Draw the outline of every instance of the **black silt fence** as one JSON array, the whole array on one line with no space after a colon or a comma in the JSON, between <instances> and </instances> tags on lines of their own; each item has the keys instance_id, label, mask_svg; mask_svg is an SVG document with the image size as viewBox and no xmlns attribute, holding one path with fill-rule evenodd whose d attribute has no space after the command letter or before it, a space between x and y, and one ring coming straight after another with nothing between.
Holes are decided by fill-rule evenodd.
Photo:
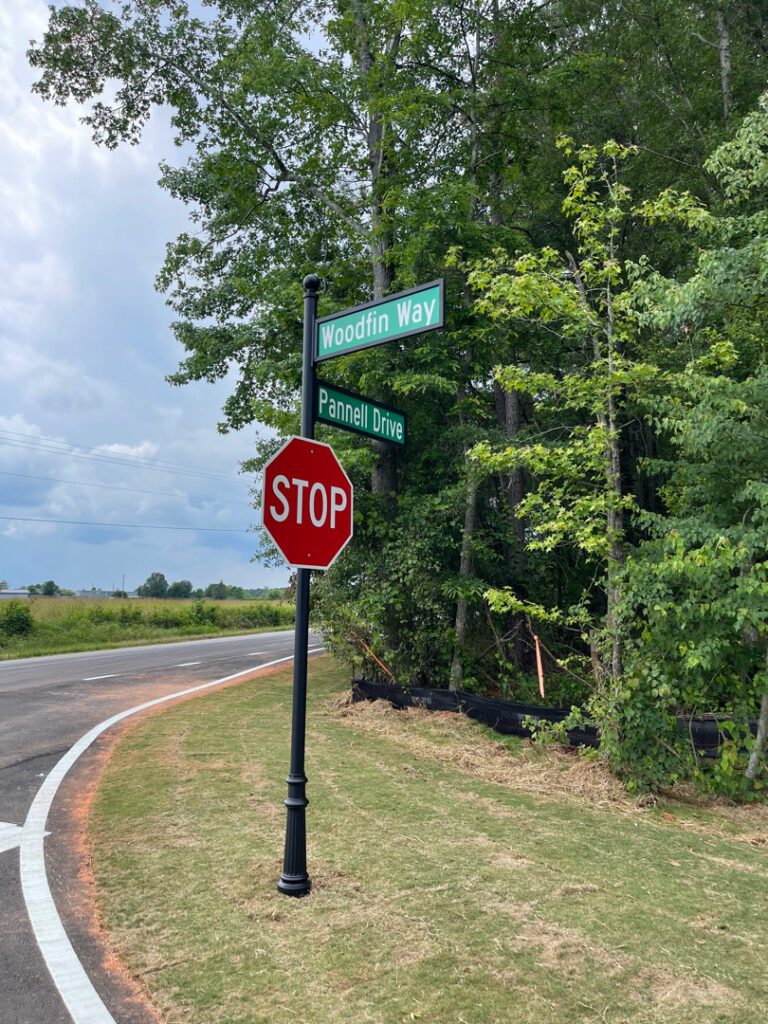
<instances>
[{"instance_id":1,"label":"black silt fence","mask_svg":"<svg viewBox=\"0 0 768 1024\"><path fill-rule=\"evenodd\" d=\"M562 722L569 713L569 709L560 708L495 699L461 691L450 691L443 689L416 687L406 690L396 685L375 683L362 678L353 678L352 683L352 697L354 702L384 699L397 708L420 706L435 711L450 711L461 712L503 734L529 737L531 733L524 723L527 718L553 723ZM712 717L684 718L677 719L678 729L691 739L697 750L715 755L724 737L728 737L727 722ZM581 728L569 730L567 735L570 745L596 747L600 744L598 728L588 724ZM756 734L757 724L754 719L750 723L752 734Z\"/></svg>"}]
</instances>

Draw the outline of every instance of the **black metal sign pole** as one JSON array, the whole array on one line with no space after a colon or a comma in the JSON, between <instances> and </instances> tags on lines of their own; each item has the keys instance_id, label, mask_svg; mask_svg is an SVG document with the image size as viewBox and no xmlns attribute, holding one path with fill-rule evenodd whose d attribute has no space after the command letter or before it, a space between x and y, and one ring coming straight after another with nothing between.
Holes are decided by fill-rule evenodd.
<instances>
[{"instance_id":1,"label":"black metal sign pole","mask_svg":"<svg viewBox=\"0 0 768 1024\"><path fill-rule=\"evenodd\" d=\"M304 770L306 714L310 570L299 568L297 572L292 719L290 770L287 780L288 795L284 802L287 809L284 868L276 888L285 895L300 897L309 893L311 885L307 870L305 809L308 803L305 790L307 779ZM313 354L315 326L320 279L313 273L304 278L304 313L301 436L312 439L314 435L315 376Z\"/></svg>"}]
</instances>

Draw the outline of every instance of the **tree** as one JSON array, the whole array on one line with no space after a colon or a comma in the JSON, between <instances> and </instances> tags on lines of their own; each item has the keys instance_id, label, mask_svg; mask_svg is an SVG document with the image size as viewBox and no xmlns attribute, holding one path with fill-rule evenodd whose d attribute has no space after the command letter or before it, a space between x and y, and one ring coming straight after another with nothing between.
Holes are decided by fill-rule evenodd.
<instances>
[{"instance_id":1,"label":"tree","mask_svg":"<svg viewBox=\"0 0 768 1024\"><path fill-rule=\"evenodd\" d=\"M165 596L169 598L179 598L186 599L192 597L192 586L191 581L186 580L172 582L168 588Z\"/></svg>"},{"instance_id":2,"label":"tree","mask_svg":"<svg viewBox=\"0 0 768 1024\"><path fill-rule=\"evenodd\" d=\"M40 593L45 596L55 596L60 593L60 589L56 583L52 580L48 580L40 585Z\"/></svg>"},{"instance_id":3,"label":"tree","mask_svg":"<svg viewBox=\"0 0 768 1024\"><path fill-rule=\"evenodd\" d=\"M621 380L621 358L608 370L610 348L603 332L599 357L573 344L515 321L513 329L473 306L464 270L446 267L447 250L458 243L469 260L522 248L560 256L541 272L572 273L565 253L576 251L571 221L562 214L561 157L553 139L564 130L582 143L612 137L639 148L625 179L639 201L669 187L696 190L717 202L722 188L705 169L705 157L755 99L765 68L765 14L752 0L682 4L675 0L577 0L392 5L384 0L321 0L311 8L323 42L307 46L306 11L283 0L268 5L210 4L200 19L183 3L131 2L106 12L90 1L53 10L47 35L29 54L40 73L37 91L54 101L87 103L95 141L110 146L137 140L152 106L167 104L189 159L182 167L163 166L162 185L190 208L195 224L170 245L158 281L178 316L174 329L186 355L172 383L238 377L224 410L223 429L237 429L257 418L275 430L246 468L256 470L297 424L302 276L314 270L324 279L323 314L446 274L449 316L444 332L326 364L331 381L405 408L412 427L404 453L326 430L355 484L360 521L353 544L315 587L315 612L340 644L370 647L399 681L496 686L523 695L530 628L525 608L555 610L546 640L557 655L585 653L567 613L586 594L585 620L601 622L606 603L616 609L621 561L637 539L626 505L654 506L656 487L637 473L638 460L657 439ZM543 430L577 437L589 462L581 478L583 511L591 502L594 549L567 541L525 548L538 514L535 499L520 516L527 489L545 495L536 464L507 463L478 480L468 452L482 439L495 451L530 443ZM650 229L639 215L625 217L620 242L627 262L645 255L663 274L684 276L695 257L689 231ZM579 366L584 400L538 407L535 393L494 378L495 365L558 376L562 360L573 384ZM680 370L681 357L655 327L644 334L663 368ZM507 588L524 604L488 609L481 594ZM610 676L621 666L621 637L611 624ZM590 584L598 561L607 570L603 596ZM609 486L605 453L618 450L620 465ZM609 513L615 550L604 549ZM567 700L563 671L553 684Z\"/></svg>"},{"instance_id":4,"label":"tree","mask_svg":"<svg viewBox=\"0 0 768 1024\"><path fill-rule=\"evenodd\" d=\"M216 600L225 600L229 595L227 586L222 580L217 583L210 584L205 588L204 596Z\"/></svg>"},{"instance_id":5,"label":"tree","mask_svg":"<svg viewBox=\"0 0 768 1024\"><path fill-rule=\"evenodd\" d=\"M3 579L0 579L0 590L4 590L9 589L9 585L7 580Z\"/></svg>"},{"instance_id":6,"label":"tree","mask_svg":"<svg viewBox=\"0 0 768 1024\"><path fill-rule=\"evenodd\" d=\"M495 375L505 390L524 394L533 402L539 424L545 419L559 424L550 431L538 430L536 440L517 439L494 448L487 440L476 447L472 455L487 473L523 468L535 481L516 512L530 524L529 550L550 552L571 545L591 565L604 593L604 624L609 650L601 665L593 658L597 685L606 680L615 688L622 677L622 637L616 616L621 596L619 579L626 547L625 513L635 504L622 481L622 418L655 369L638 361L639 349L629 269L621 254L622 240L631 211L631 195L620 179L620 164L635 152L614 142L600 147L583 147L564 176L569 188L563 209L573 221L577 250L560 253L549 247L510 258L502 251L471 266L470 284L480 292L479 310L499 321L520 325L540 338L550 360L556 351L559 372L537 371L528 362L500 368ZM491 589L487 594L493 608L513 608L548 619L554 612L531 607L512 590ZM594 594L586 589L579 597L581 627L588 631L593 625ZM565 138L560 143L567 156L573 152L572 140Z\"/></svg>"},{"instance_id":7,"label":"tree","mask_svg":"<svg viewBox=\"0 0 768 1024\"><path fill-rule=\"evenodd\" d=\"M165 575L159 572L153 572L147 578L144 584L140 585L137 589L137 593L139 597L150 598L162 598L167 597L168 585Z\"/></svg>"},{"instance_id":8,"label":"tree","mask_svg":"<svg viewBox=\"0 0 768 1024\"><path fill-rule=\"evenodd\" d=\"M726 201L705 220L695 272L681 280L654 273L647 276L642 314L647 324L678 339L695 358L677 372L668 372L648 411L656 429L668 442L666 457L649 460L646 469L662 482L664 513L646 513L642 519L649 536L628 561L623 616L630 654L623 701L631 709L643 708L647 731L645 742L618 751L621 764L636 776L657 778L673 747L676 763L667 765L667 774L694 775L707 785L737 797L761 785L768 728L768 555L764 526L768 520L768 399L768 364L765 357L768 328L764 281L768 232L766 164L768 157L768 93L728 142L713 154L706 167L722 188ZM675 733L674 713L699 706L715 708L733 717L725 755L715 766L700 763L695 750ZM669 195L657 218L668 218L680 197ZM759 718L756 738L746 728L750 715ZM618 708L618 729L627 732L626 717Z\"/></svg>"},{"instance_id":9,"label":"tree","mask_svg":"<svg viewBox=\"0 0 768 1024\"><path fill-rule=\"evenodd\" d=\"M611 725L606 746L617 768L634 779L657 785L670 779L693 776L706 786L738 797L754 783L763 753L765 725L756 743L749 734L748 717L768 714L768 547L764 533L768 514L768 365L742 380L734 379L733 353L717 347L705 361L696 362L667 382L670 391L652 402L658 428L669 438L674 458L650 461L647 468L663 481L664 514L644 513L642 520L650 535L628 558L622 583L623 598L620 616L627 645L626 674L614 705L605 709ZM689 738L677 730L677 717L699 708L729 715L727 752L716 765L701 764Z\"/></svg>"}]
</instances>

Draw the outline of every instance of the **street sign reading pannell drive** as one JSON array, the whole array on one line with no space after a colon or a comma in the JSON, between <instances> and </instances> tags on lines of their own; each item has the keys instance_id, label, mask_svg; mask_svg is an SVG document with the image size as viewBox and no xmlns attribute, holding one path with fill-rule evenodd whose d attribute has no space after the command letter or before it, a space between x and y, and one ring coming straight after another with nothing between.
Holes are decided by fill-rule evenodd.
<instances>
[{"instance_id":1,"label":"street sign reading pannell drive","mask_svg":"<svg viewBox=\"0 0 768 1024\"><path fill-rule=\"evenodd\" d=\"M291 437L265 466L262 501L262 524L291 567L309 569L328 569L353 535L353 487L330 445L306 438Z\"/></svg>"},{"instance_id":2,"label":"street sign reading pannell drive","mask_svg":"<svg viewBox=\"0 0 768 1024\"><path fill-rule=\"evenodd\" d=\"M365 435L396 444L405 445L407 417L405 413L390 406L369 399L343 388L328 384L324 381L317 379L315 390L315 420L353 432Z\"/></svg>"}]
</instances>

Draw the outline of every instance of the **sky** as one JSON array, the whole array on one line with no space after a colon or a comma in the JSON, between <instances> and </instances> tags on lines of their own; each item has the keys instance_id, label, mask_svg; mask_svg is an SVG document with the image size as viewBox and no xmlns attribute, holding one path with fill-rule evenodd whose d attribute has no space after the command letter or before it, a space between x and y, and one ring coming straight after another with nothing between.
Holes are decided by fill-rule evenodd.
<instances>
[{"instance_id":1,"label":"sky","mask_svg":"<svg viewBox=\"0 0 768 1024\"><path fill-rule=\"evenodd\" d=\"M249 493L256 480L239 472L239 462L251 454L259 426L223 436L216 429L228 382L171 387L164 379L184 356L170 329L172 314L152 284L163 260L165 244L186 227L185 209L157 186L160 159L177 160L167 117L161 112L153 118L140 145L111 152L94 145L76 107L56 108L30 92L34 76L24 56L31 39L40 39L47 23L47 4L38 0L2 0L0 7L0 577L14 587L54 579L60 586L75 589L135 587L154 571L201 586L220 579L247 587L284 585L290 570L265 567L252 560L258 538L246 530L258 520ZM67 520L71 524L128 524L124 526L70 525L29 520ZM138 528L165 525L181 526L182 531Z\"/></svg>"}]
</instances>

